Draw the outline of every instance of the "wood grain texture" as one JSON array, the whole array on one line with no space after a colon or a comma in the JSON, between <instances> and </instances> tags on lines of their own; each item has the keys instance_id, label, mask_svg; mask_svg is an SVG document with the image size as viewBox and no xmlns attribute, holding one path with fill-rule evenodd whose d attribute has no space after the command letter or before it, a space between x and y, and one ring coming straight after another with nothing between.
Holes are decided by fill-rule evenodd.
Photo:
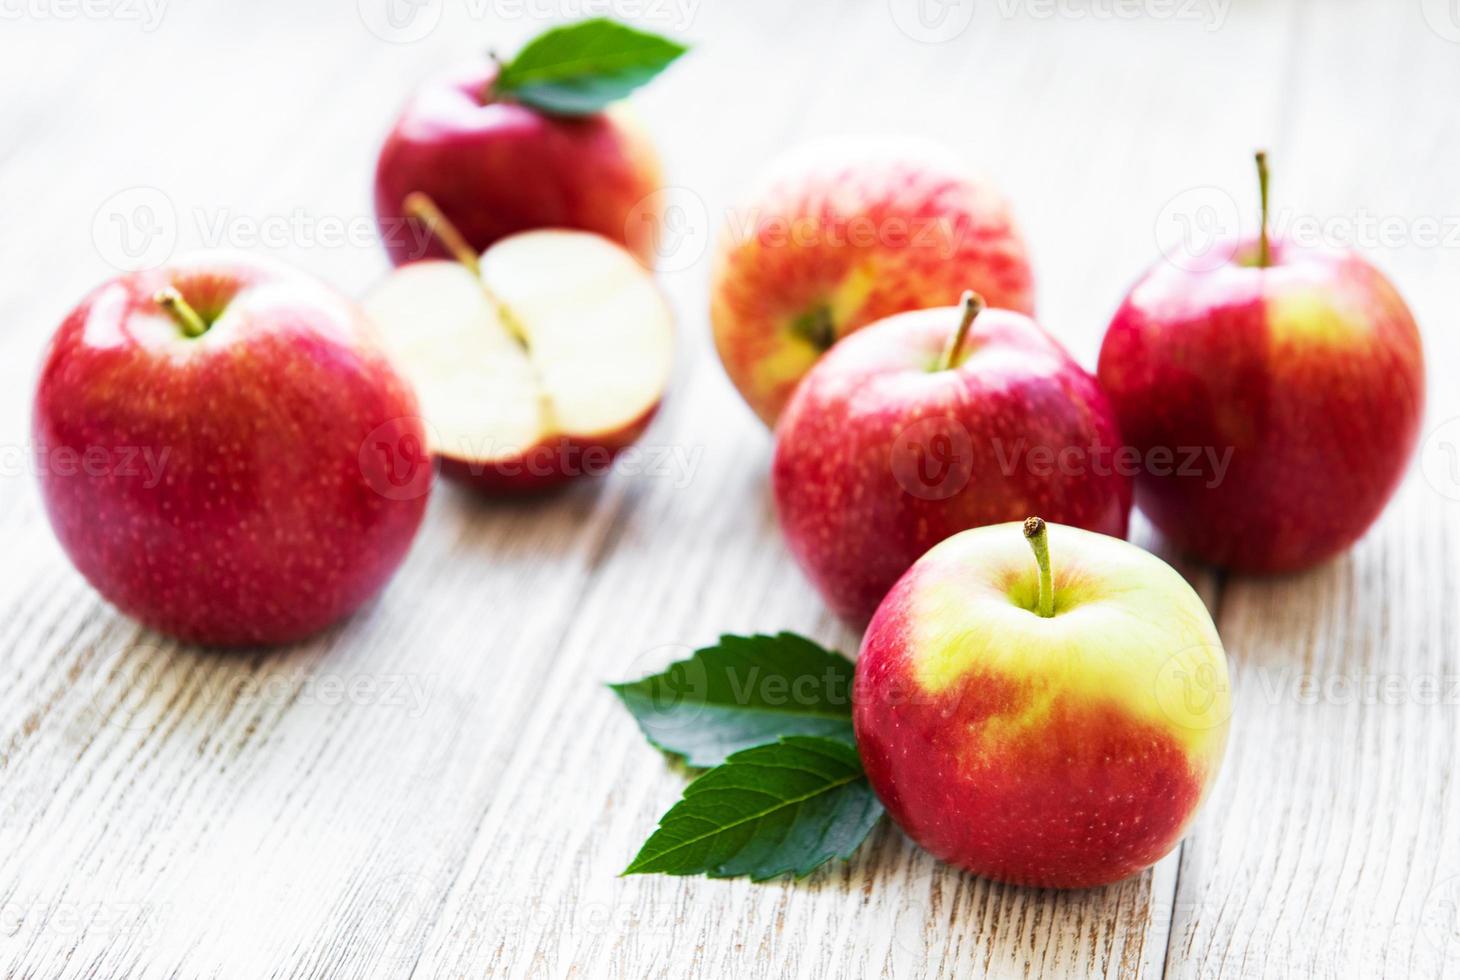
<instances>
[{"instance_id":1,"label":"wood grain texture","mask_svg":"<svg viewBox=\"0 0 1460 980\"><path fill-rule=\"evenodd\" d=\"M357 293L386 269L368 221L372 154L406 90L439 64L491 45L508 50L540 25L508 5L440 4L441 25L413 44L386 43L364 27L361 4L175 3L157 25L25 15L0 33L0 132L0 256L7 329L0 342L0 531L9 550L0 577L0 966L11 977L893 976L1460 976L1460 859L1455 772L1459 481L1428 464L1352 556L1302 577L1226 582L1182 564L1215 613L1233 662L1237 710L1227 768L1192 837L1154 871L1108 889L1062 894L997 886L939 865L887 826L851 861L794 884L617 876L683 785L602 684L643 674L723 633L795 629L852 654L858 638L824 611L777 536L765 480L771 442L725 382L707 338L708 239L759 165L796 141L858 130L933 135L959 150L1010 192L1035 252L1042 320L1091 365L1105 321L1176 215L1190 214L1218 188L1247 216L1250 148L1269 144L1277 167L1276 200L1301 214L1403 217L1409 237L1374 254L1411 299L1425 331L1434 376L1429 464L1460 408L1443 374L1459 352L1447 329L1460 244L1414 245L1418 220L1456 221L1460 48L1427 22L1442 5L1290 2L1154 6L1135 20L1087 13L1110 5L980 2L966 28L935 44L905 34L912 3L700 2L645 22L689 35L696 52L635 100L662 145L682 220L663 274L682 340L674 391L644 441L663 471L623 472L538 503L488 504L441 486L409 562L381 600L318 640L287 651L223 657L180 647L116 615L69 569L40 513L25 453L33 371L48 331L116 257L104 224L131 188L175 236L175 250L217 242L271 252ZM1401 694L1375 704L1362 689L1392 674ZM1162 549L1140 522L1135 539Z\"/></svg>"},{"instance_id":2,"label":"wood grain texture","mask_svg":"<svg viewBox=\"0 0 1460 980\"><path fill-rule=\"evenodd\" d=\"M1460 113L1452 99L1441 106L1425 94L1460 85L1458 46L1426 29L1421 11L1353 5L1332 19L1311 4L1303 10L1301 46L1284 87L1285 125L1272 149L1291 174L1276 186L1292 223L1310 215L1328 221L1333 236L1353 236L1404 289L1424 332L1431 377L1423 464L1376 527L1348 556L1308 574L1279 580L1228 581L1217 622L1234 664L1235 715L1227 765L1197 833L1185 844L1167 972L1172 977L1261 976L1460 976L1460 844L1457 840L1456 744L1460 731L1460 639L1456 633L1456 474L1436 461L1460 402L1446 375L1458 352L1450 329L1460 241L1460 173L1431 165L1455 154ZM1428 223L1448 229L1450 244L1429 241ZM1382 81L1404 78L1403 94Z\"/></svg>"}]
</instances>

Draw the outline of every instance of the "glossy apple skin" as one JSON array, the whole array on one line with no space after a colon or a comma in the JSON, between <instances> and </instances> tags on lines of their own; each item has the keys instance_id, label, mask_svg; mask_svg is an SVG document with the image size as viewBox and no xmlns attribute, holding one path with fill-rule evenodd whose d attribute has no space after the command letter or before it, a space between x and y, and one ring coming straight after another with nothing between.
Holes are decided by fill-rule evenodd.
<instances>
[{"instance_id":1,"label":"glossy apple skin","mask_svg":"<svg viewBox=\"0 0 1460 980\"><path fill-rule=\"evenodd\" d=\"M1162 532L1180 548L1210 563L1243 572L1276 573L1305 569L1345 551L1374 522L1399 483L1418 439L1425 399L1424 361L1418 327L1401 297L1381 273L1353 252L1314 251L1277 243L1274 265L1264 269L1246 265L1257 246L1247 241L1229 250L1235 259L1198 272L1159 262L1133 287L1108 328L1099 359L1099 378L1116 409L1125 438L1145 453L1153 447L1209 447L1232 454L1224 475L1208 464L1189 474L1142 471L1136 478L1136 502Z\"/></svg>"},{"instance_id":2,"label":"glossy apple skin","mask_svg":"<svg viewBox=\"0 0 1460 980\"><path fill-rule=\"evenodd\" d=\"M656 151L625 106L587 117L554 117L519 104L481 101L497 72L491 64L471 64L421 87L404 108L380 152L375 177L375 210L382 238L395 265L426 257L450 257L417 223L404 221L403 202L411 192L425 192L478 252L515 232L548 227L572 228L595 232L624 245L647 266L653 261L658 210L653 195L662 188L662 177Z\"/></svg>"},{"instance_id":3,"label":"glossy apple skin","mask_svg":"<svg viewBox=\"0 0 1460 980\"><path fill-rule=\"evenodd\" d=\"M1032 887L1084 888L1116 882L1153 864L1177 844L1219 771L1232 706L1225 653L1201 600L1175 571L1139 548L1116 539L1050 524L1049 547L1054 574L1055 616L1036 615L1037 569L1019 523L966 531L938 545L908 571L883 602L865 633L856 667L853 713L858 748L872 786L906 834L936 857L988 878Z\"/></svg>"},{"instance_id":4,"label":"glossy apple skin","mask_svg":"<svg viewBox=\"0 0 1460 980\"><path fill-rule=\"evenodd\" d=\"M977 318L964 345L965 359L952 370L932 370L960 317L956 308L905 313L864 329L834 346L804 379L778 425L772 477L777 513L790 551L834 611L855 624L865 623L894 583L928 548L963 529L1041 514L1046 519L1124 537L1133 492L1114 455L1121 442L1114 415L1095 382L1050 335L1022 313L988 309Z\"/></svg>"},{"instance_id":5,"label":"glossy apple skin","mask_svg":"<svg viewBox=\"0 0 1460 980\"><path fill-rule=\"evenodd\" d=\"M41 465L40 490L53 529L77 569L110 603L147 625L185 641L215 646L278 644L303 638L341 619L381 590L406 554L426 507L430 478L424 431L413 391L376 346L359 308L327 287L282 267L241 257L203 255L107 282L94 290L68 315L49 344L34 400L33 436L43 461L91 451L118 464L80 472L74 466ZM200 313L225 312L201 338L186 338L152 298L165 285L173 285ZM125 460L161 460L159 479ZM384 439L392 459L370 445Z\"/></svg>"},{"instance_id":6,"label":"glossy apple skin","mask_svg":"<svg viewBox=\"0 0 1460 980\"><path fill-rule=\"evenodd\" d=\"M475 460L450 452L449 447L437 447L441 476L489 496L528 497L553 492L585 476L604 476L619 455L637 441L652 421L660 405L656 403L635 421L615 431L589 437L556 436L545 440L514 458L489 461Z\"/></svg>"},{"instance_id":7,"label":"glossy apple skin","mask_svg":"<svg viewBox=\"0 0 1460 980\"><path fill-rule=\"evenodd\" d=\"M720 236L711 289L711 318L716 346L728 376L757 415L772 428L797 384L830 344L811 340L798 331L797 323L824 310L837 339L896 313L955 304L965 290L979 291L988 305L1033 314L1033 279L1025 245L1004 197L986 181L971 175L942 147L914 142L858 141L818 144L794 153L775 165L746 203L735 209Z\"/></svg>"}]
</instances>

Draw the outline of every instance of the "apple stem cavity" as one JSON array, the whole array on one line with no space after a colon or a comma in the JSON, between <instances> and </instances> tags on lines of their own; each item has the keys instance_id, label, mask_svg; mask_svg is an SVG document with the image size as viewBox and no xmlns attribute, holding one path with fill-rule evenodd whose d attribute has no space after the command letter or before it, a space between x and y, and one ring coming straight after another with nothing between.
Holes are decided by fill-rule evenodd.
<instances>
[{"instance_id":1,"label":"apple stem cavity","mask_svg":"<svg viewBox=\"0 0 1460 980\"><path fill-rule=\"evenodd\" d=\"M1054 593L1047 537L1047 523L1042 519L1035 516L1027 518L1023 526L1024 534L1032 549L1039 569L1039 589L1036 612L1043 618L1052 618L1054 614Z\"/></svg>"},{"instance_id":2,"label":"apple stem cavity","mask_svg":"<svg viewBox=\"0 0 1460 980\"><path fill-rule=\"evenodd\" d=\"M189 304L175 287L167 286L154 293L154 300L173 320L187 337L194 338L202 336L209 328L208 322Z\"/></svg>"},{"instance_id":3,"label":"apple stem cavity","mask_svg":"<svg viewBox=\"0 0 1460 980\"><path fill-rule=\"evenodd\" d=\"M1271 264L1271 247L1269 233L1269 195L1270 177L1266 151L1258 151L1255 156L1258 173L1260 200L1260 219L1259 250L1257 263L1259 267L1266 268Z\"/></svg>"},{"instance_id":4,"label":"apple stem cavity","mask_svg":"<svg viewBox=\"0 0 1460 980\"><path fill-rule=\"evenodd\" d=\"M835 326L830 309L824 305L798 316L792 323L792 333L809 343L822 353L830 349L837 339Z\"/></svg>"},{"instance_id":5,"label":"apple stem cavity","mask_svg":"<svg viewBox=\"0 0 1460 980\"><path fill-rule=\"evenodd\" d=\"M962 347L975 319L985 308L985 302L979 294L969 290L963 293L960 301L962 316L958 328L950 338L939 359L936 370L941 371L953 368L958 353Z\"/></svg>"},{"instance_id":6,"label":"apple stem cavity","mask_svg":"<svg viewBox=\"0 0 1460 980\"><path fill-rule=\"evenodd\" d=\"M455 260L459 262L480 279L480 261L475 251L456 227L429 196L420 192L412 192L404 198L403 206L408 218L416 219L424 224L429 232L445 247Z\"/></svg>"}]
</instances>

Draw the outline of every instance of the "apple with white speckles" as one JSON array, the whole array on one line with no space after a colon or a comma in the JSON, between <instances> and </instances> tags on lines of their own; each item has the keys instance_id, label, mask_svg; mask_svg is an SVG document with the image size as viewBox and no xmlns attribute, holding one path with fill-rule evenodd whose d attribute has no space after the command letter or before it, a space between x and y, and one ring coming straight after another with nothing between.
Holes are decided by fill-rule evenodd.
<instances>
[{"instance_id":1,"label":"apple with white speckles","mask_svg":"<svg viewBox=\"0 0 1460 980\"><path fill-rule=\"evenodd\" d=\"M1325 561L1352 545L1378 517L1399 484L1417 443L1425 403L1425 366L1419 330L1401 295L1379 271L1352 251L1307 248L1267 238L1265 157L1259 159L1264 216L1259 238L1222 248L1215 256L1226 261L1160 261L1133 287L1108 328L1099 358L1099 377L1118 415L1125 437L1143 453L1199 447L1190 469L1144 469L1136 478L1136 502L1158 528L1180 548L1208 562L1246 573L1292 572Z\"/></svg>"},{"instance_id":2,"label":"apple with white speckles","mask_svg":"<svg viewBox=\"0 0 1460 980\"><path fill-rule=\"evenodd\" d=\"M590 231L621 243L648 266L654 258L654 235L659 213L654 201L663 181L657 151L633 112L621 102L593 115L552 115L493 90L501 68L484 57L420 87L403 110L381 150L375 174L374 201L382 239L394 264L449 254L435 240L418 234L405 203L413 192L431 196L478 252L506 237L523 231L553 227Z\"/></svg>"},{"instance_id":3,"label":"apple with white speckles","mask_svg":"<svg viewBox=\"0 0 1460 980\"><path fill-rule=\"evenodd\" d=\"M360 308L328 287L282 265L234 254L200 254L103 283L68 315L49 344L34 399L33 427L42 499L59 541L80 572L110 603L149 626L181 639L211 646L269 645L298 640L334 623L378 593L404 558L425 510L433 474L415 394L379 346Z\"/></svg>"},{"instance_id":4,"label":"apple with white speckles","mask_svg":"<svg viewBox=\"0 0 1460 980\"><path fill-rule=\"evenodd\" d=\"M1004 195L985 179L970 172L956 154L929 140L884 138L845 138L809 143L775 162L743 205L732 211L720 236L711 290L711 318L716 346L726 372L749 406L769 426L773 426L800 380L834 342L871 323L904 311L954 304L965 288L980 292L991 306L1033 314L1033 280L1026 247Z\"/></svg>"},{"instance_id":5,"label":"apple with white speckles","mask_svg":"<svg viewBox=\"0 0 1460 980\"><path fill-rule=\"evenodd\" d=\"M988 309L970 292L962 306L906 313L867 327L835 345L804 379L777 426L772 478L777 514L791 552L833 609L852 623L865 623L890 587L928 548L963 529L1015 519L1036 510L1053 520L1124 537L1131 503L1129 468L1119 457L1121 442L1113 414L1096 383L1047 332L1019 312Z\"/></svg>"},{"instance_id":6,"label":"apple with white speckles","mask_svg":"<svg viewBox=\"0 0 1460 980\"><path fill-rule=\"evenodd\" d=\"M1122 540L1034 519L965 531L939 544L913 566L882 603L865 634L856 666L854 717L856 740L868 777L892 817L913 840L941 859L997 881L1036 887L1084 888L1108 884L1136 874L1168 853L1179 841L1219 773L1232 709L1226 659L1218 634L1199 596L1165 562Z\"/></svg>"}]
</instances>

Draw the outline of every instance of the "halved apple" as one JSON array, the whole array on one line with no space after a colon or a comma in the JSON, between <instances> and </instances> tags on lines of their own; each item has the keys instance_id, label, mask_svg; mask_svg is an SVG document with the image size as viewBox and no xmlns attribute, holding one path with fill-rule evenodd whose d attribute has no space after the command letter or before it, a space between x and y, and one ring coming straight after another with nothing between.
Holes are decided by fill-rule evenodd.
<instances>
[{"instance_id":1,"label":"halved apple","mask_svg":"<svg viewBox=\"0 0 1460 980\"><path fill-rule=\"evenodd\" d=\"M472 269L466 262L426 260L398 268L364 303L401 368L415 384L442 473L488 490L515 492L539 490L578 476L600 473L645 430L667 388L672 362L672 315L650 275L628 251L595 234L555 229L521 233L492 244Z\"/></svg>"}]
</instances>

